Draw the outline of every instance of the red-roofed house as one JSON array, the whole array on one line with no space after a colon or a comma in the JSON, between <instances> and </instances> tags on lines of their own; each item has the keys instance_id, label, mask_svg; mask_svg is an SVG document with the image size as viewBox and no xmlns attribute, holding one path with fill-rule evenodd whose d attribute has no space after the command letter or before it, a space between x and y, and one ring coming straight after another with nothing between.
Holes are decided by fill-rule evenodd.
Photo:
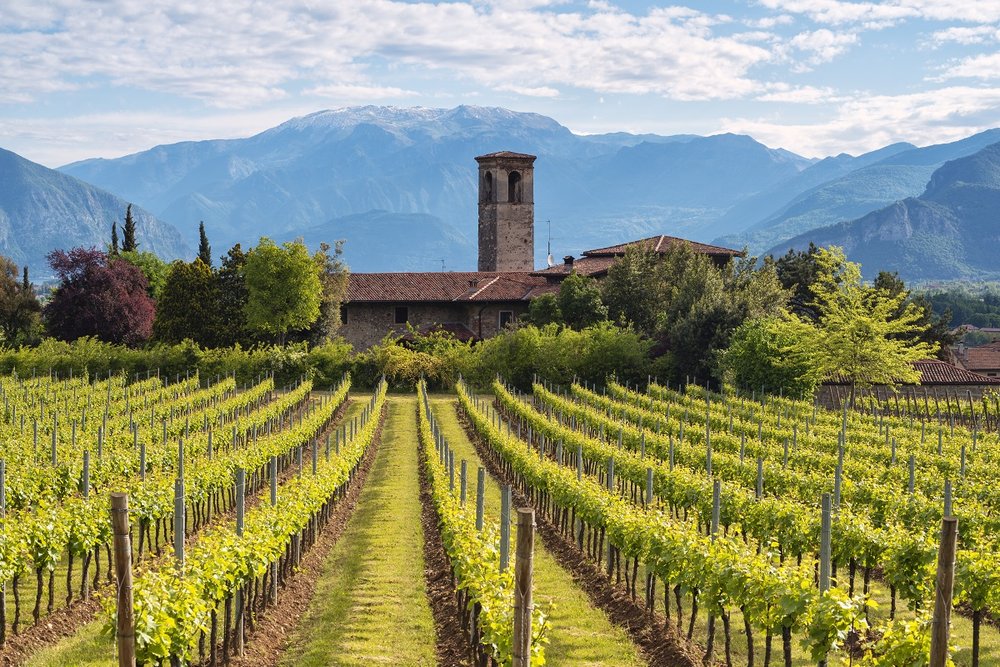
<instances>
[{"instance_id":1,"label":"red-roofed house","mask_svg":"<svg viewBox=\"0 0 1000 667\"><path fill-rule=\"evenodd\" d=\"M1000 377L1000 341L974 347L961 348L958 354L958 360L967 370L991 377Z\"/></svg>"},{"instance_id":2,"label":"red-roofed house","mask_svg":"<svg viewBox=\"0 0 1000 667\"><path fill-rule=\"evenodd\" d=\"M567 256L564 264L534 272L533 164L536 156L504 151L479 156L479 272L351 273L341 314L341 334L358 349L365 349L379 342L391 331L405 336L410 326L421 332L441 330L451 333L461 340L477 340L491 337L526 313L531 299L542 294L557 292L561 281L573 271L596 278L605 276L608 269L631 246L646 246L661 254L676 243L688 244L695 252L707 254L721 266L742 252L667 236L657 236L608 247L585 251L579 261Z\"/></svg>"}]
</instances>

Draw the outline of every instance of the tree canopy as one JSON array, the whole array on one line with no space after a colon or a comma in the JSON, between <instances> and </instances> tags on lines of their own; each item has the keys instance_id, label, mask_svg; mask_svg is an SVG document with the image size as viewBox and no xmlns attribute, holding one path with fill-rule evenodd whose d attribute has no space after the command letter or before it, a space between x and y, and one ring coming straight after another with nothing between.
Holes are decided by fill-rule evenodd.
<instances>
[{"instance_id":1,"label":"tree canopy","mask_svg":"<svg viewBox=\"0 0 1000 667\"><path fill-rule=\"evenodd\" d=\"M24 267L23 278L18 280L18 268L10 259L0 256L0 330L3 334L4 343L16 345L36 342L40 334L40 321L41 305L29 280L27 267Z\"/></svg>"},{"instance_id":2,"label":"tree canopy","mask_svg":"<svg viewBox=\"0 0 1000 667\"><path fill-rule=\"evenodd\" d=\"M175 261L171 265L161 295L157 303L156 318L154 322L154 335L159 340L170 343L177 343L187 338L204 346L213 347L219 344L220 332L224 325L219 317L218 298L218 286L211 270L199 257L192 262Z\"/></svg>"},{"instance_id":3,"label":"tree canopy","mask_svg":"<svg viewBox=\"0 0 1000 667\"><path fill-rule=\"evenodd\" d=\"M147 291L150 297L155 300L159 299L170 269L170 265L154 253L147 251L121 251L115 257L136 266L144 275L148 286Z\"/></svg>"},{"instance_id":4,"label":"tree canopy","mask_svg":"<svg viewBox=\"0 0 1000 667\"><path fill-rule=\"evenodd\" d=\"M875 384L894 386L899 383L919 382L920 375L911 362L933 356L938 348L938 344L920 340L928 328L923 310L915 304L906 302L907 292L863 283L859 264L847 261L841 248L821 248L816 253L818 272L813 287L814 299L809 305L817 314L816 320L799 315L789 315L784 321L782 330L793 342L784 349L789 357L822 377L842 377L850 384L852 402L857 387L869 387Z\"/></svg>"},{"instance_id":5,"label":"tree canopy","mask_svg":"<svg viewBox=\"0 0 1000 667\"><path fill-rule=\"evenodd\" d=\"M69 251L53 250L47 258L59 281L43 311L49 332L56 338L72 340L85 336L91 336L107 342L139 345L151 336L155 309L154 303L147 292L148 284L141 270L129 262L117 259L109 259L105 253L95 249L75 248Z\"/></svg>"},{"instance_id":6,"label":"tree canopy","mask_svg":"<svg viewBox=\"0 0 1000 667\"><path fill-rule=\"evenodd\" d=\"M322 286L316 264L305 245L300 240L287 242L279 246L267 237L262 237L257 246L248 254L243 271L246 280L247 298L245 308L247 323L252 330L277 337L282 345L288 332L307 328L319 318L322 293Z\"/></svg>"},{"instance_id":7,"label":"tree canopy","mask_svg":"<svg viewBox=\"0 0 1000 667\"><path fill-rule=\"evenodd\" d=\"M208 240L203 220L199 224L199 242L198 257L207 267L211 268L213 263L212 259L211 248Z\"/></svg>"},{"instance_id":8,"label":"tree canopy","mask_svg":"<svg viewBox=\"0 0 1000 667\"><path fill-rule=\"evenodd\" d=\"M121 250L124 252L134 252L138 250L138 244L136 238L136 224L132 212L132 204L128 204L123 227L123 238Z\"/></svg>"},{"instance_id":9,"label":"tree canopy","mask_svg":"<svg viewBox=\"0 0 1000 667\"><path fill-rule=\"evenodd\" d=\"M322 290L319 309L319 315L309 330L309 338L312 343L317 344L330 340L335 334L341 323L340 314L340 306L346 294L348 274L347 267L342 261L343 241L339 241L332 246L323 242L313 257L319 277Z\"/></svg>"}]
</instances>

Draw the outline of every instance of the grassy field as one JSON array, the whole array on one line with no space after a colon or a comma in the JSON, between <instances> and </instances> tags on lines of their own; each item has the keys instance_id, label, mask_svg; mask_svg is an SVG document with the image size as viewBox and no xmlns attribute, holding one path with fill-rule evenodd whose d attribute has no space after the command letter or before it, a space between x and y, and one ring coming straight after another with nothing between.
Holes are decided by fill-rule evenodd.
<instances>
[{"instance_id":1,"label":"grassy field","mask_svg":"<svg viewBox=\"0 0 1000 667\"><path fill-rule=\"evenodd\" d=\"M540 540L536 540L534 562L534 601L548 610L550 621L549 644L546 651L547 665L610 665L629 666L645 664L625 630L613 624L602 611L592 606L587 595L545 549ZM482 462L458 421L453 396L432 396L431 401L439 426L455 452L456 464L463 459L468 461L470 503L475 501L477 469ZM486 514L495 517L500 514L500 490L493 478L486 475ZM512 544L516 530L515 525L512 529Z\"/></svg>"},{"instance_id":2,"label":"grassy field","mask_svg":"<svg viewBox=\"0 0 1000 667\"><path fill-rule=\"evenodd\" d=\"M328 558L318 582L315 597L281 662L298 667L337 665L435 665L435 634L430 607L425 593L423 547L416 439L415 398L392 398L388 405L388 415L379 451L349 525Z\"/></svg>"}]
</instances>

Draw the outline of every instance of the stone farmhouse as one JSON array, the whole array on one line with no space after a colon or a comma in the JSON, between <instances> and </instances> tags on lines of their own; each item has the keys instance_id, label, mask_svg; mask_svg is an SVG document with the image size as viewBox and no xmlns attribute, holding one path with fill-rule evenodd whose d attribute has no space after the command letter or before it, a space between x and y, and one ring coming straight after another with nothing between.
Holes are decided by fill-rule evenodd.
<instances>
[{"instance_id":1,"label":"stone farmhouse","mask_svg":"<svg viewBox=\"0 0 1000 667\"><path fill-rule=\"evenodd\" d=\"M367 349L392 332L406 336L410 326L421 333L446 330L461 340L480 340L493 336L525 314L532 298L557 291L562 280L573 272L600 279L630 246L644 246L663 254L672 244L683 243L723 265L742 252L667 236L657 236L584 252L579 259L567 255L563 263L536 271L534 265L533 155L504 151L476 157L479 167L478 227L478 270L474 272L421 272L351 273L341 314L340 334L357 349Z\"/></svg>"}]
</instances>

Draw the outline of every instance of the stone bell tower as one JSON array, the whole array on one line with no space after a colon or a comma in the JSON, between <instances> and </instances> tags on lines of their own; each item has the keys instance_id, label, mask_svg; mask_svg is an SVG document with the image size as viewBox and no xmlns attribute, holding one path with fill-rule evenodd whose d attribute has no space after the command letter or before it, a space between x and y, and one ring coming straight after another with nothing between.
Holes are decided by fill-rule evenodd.
<instances>
[{"instance_id":1,"label":"stone bell tower","mask_svg":"<svg viewBox=\"0 0 1000 667\"><path fill-rule=\"evenodd\" d=\"M479 216L478 239L479 244L478 271L530 272L534 270L534 216L533 193L533 166L536 156L505 151L475 157L479 165Z\"/></svg>"}]
</instances>

